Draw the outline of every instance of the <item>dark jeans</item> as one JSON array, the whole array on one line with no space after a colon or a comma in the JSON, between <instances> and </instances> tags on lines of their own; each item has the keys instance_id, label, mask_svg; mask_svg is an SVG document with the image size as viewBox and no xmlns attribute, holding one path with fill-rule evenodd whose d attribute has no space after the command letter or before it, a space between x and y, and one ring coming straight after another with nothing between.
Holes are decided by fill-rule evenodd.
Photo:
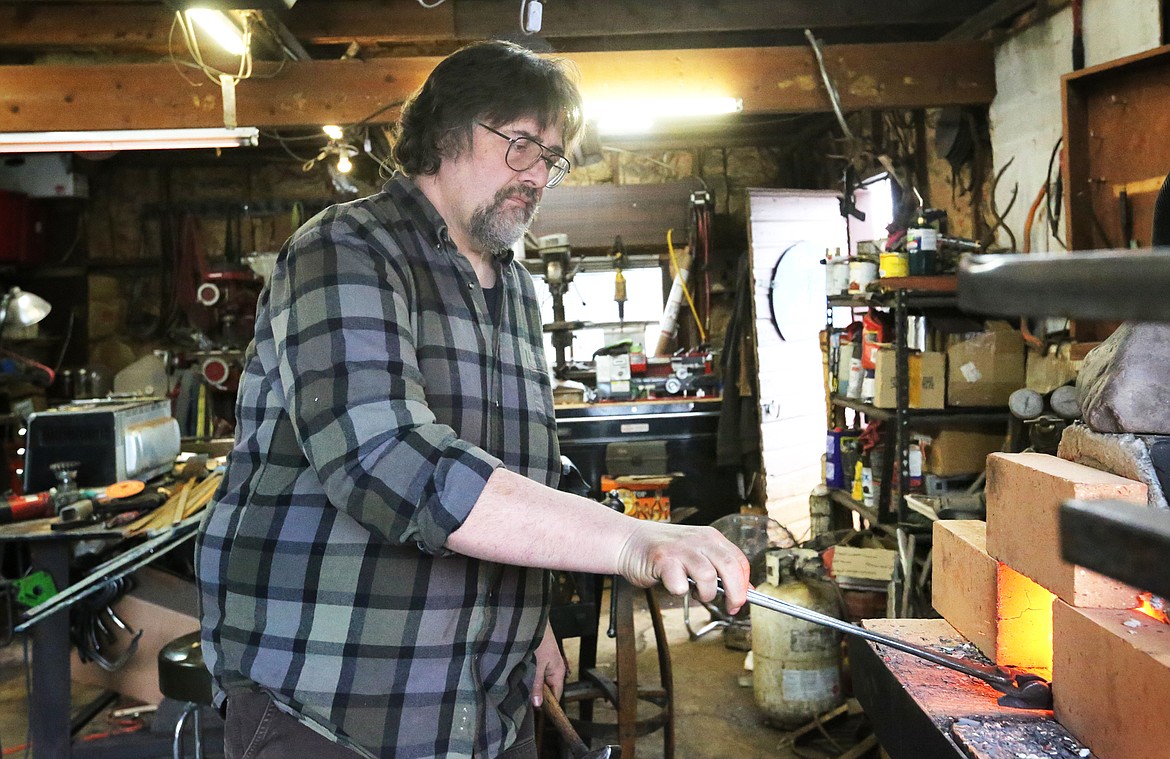
<instances>
[{"instance_id":1,"label":"dark jeans","mask_svg":"<svg viewBox=\"0 0 1170 759\"><path fill-rule=\"evenodd\" d=\"M327 739L277 708L267 693L238 693L229 698L225 730L225 759L286 759L292 757L311 757L315 759L354 759L358 754ZM530 709L521 729L517 743L500 755L497 759L537 759L532 712Z\"/></svg>"}]
</instances>

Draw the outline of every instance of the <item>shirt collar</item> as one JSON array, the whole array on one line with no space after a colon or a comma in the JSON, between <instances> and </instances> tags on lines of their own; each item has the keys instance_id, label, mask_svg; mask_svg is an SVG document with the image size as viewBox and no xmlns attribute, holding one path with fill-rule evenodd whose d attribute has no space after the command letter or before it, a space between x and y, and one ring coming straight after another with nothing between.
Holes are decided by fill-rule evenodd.
<instances>
[{"instance_id":1,"label":"shirt collar","mask_svg":"<svg viewBox=\"0 0 1170 759\"><path fill-rule=\"evenodd\" d=\"M426 196L411 178L400 172L396 172L384 185L384 191L396 199L409 199L415 204L422 232L430 237L433 243L440 244L450 241L448 225ZM515 256L513 249L505 248L494 253L493 258L504 267L508 266L513 260Z\"/></svg>"}]
</instances>

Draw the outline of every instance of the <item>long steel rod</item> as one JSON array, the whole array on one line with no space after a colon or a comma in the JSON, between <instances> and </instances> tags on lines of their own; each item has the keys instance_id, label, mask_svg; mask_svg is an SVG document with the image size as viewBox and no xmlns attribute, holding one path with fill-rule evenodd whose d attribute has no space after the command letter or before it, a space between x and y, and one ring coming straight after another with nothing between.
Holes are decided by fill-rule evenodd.
<instances>
[{"instance_id":1,"label":"long steel rod","mask_svg":"<svg viewBox=\"0 0 1170 759\"><path fill-rule=\"evenodd\" d=\"M752 604L793 617L878 643L977 678L996 686L1010 687L1014 684L1012 678L998 670L962 660L895 638L880 634L824 614L764 594L755 590L748 590L747 600Z\"/></svg>"}]
</instances>

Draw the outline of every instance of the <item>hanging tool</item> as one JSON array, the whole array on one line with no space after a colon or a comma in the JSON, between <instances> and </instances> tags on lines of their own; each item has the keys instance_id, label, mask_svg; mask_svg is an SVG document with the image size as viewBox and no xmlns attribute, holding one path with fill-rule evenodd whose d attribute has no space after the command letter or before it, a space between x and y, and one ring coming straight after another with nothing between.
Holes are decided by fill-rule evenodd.
<instances>
[{"instance_id":1,"label":"hanging tool","mask_svg":"<svg viewBox=\"0 0 1170 759\"><path fill-rule=\"evenodd\" d=\"M1119 204L1120 220L1123 244L1131 249L1135 249L1139 247L1138 242L1134 235L1133 209L1131 200L1126 189L1122 188L1119 192Z\"/></svg>"},{"instance_id":2,"label":"hanging tool","mask_svg":"<svg viewBox=\"0 0 1170 759\"><path fill-rule=\"evenodd\" d=\"M996 232L1001 226L1009 237L1009 251L1017 251L1017 242L1014 234L1006 222L1006 218L1010 213L1018 198L1019 183L1014 184L1008 205L1001 213L997 208L997 190L1004 174L1014 161L1014 155L996 173L991 185L990 196L991 213L995 223L988 231L983 243L985 248L989 248L994 244Z\"/></svg>"},{"instance_id":3,"label":"hanging tool","mask_svg":"<svg viewBox=\"0 0 1170 759\"><path fill-rule=\"evenodd\" d=\"M541 706L542 714L551 721L574 759L620 759L621 751L620 746L608 745L598 750L591 750L575 730L548 685L544 685L544 696Z\"/></svg>"},{"instance_id":4,"label":"hanging tool","mask_svg":"<svg viewBox=\"0 0 1170 759\"><path fill-rule=\"evenodd\" d=\"M624 328L624 307L627 300L626 287L626 281L622 269L625 264L626 255L621 237L616 235L610 254L610 258L615 272L615 289L614 299L617 304L620 328Z\"/></svg>"},{"instance_id":5,"label":"hanging tool","mask_svg":"<svg viewBox=\"0 0 1170 759\"><path fill-rule=\"evenodd\" d=\"M1052 709L1052 687L1047 681L1033 674L1007 667L984 665L950 656L889 636L873 632L862 627L769 596L754 590L749 590L746 597L749 603L886 646L981 680L1005 695L997 701L1002 706L1033 709Z\"/></svg>"}]
</instances>

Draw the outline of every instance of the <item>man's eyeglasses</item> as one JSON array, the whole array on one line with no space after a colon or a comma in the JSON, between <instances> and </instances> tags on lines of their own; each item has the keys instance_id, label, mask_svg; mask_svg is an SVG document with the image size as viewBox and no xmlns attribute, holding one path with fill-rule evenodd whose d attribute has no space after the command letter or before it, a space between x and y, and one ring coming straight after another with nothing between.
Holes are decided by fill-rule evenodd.
<instances>
[{"instance_id":1,"label":"man's eyeglasses","mask_svg":"<svg viewBox=\"0 0 1170 759\"><path fill-rule=\"evenodd\" d=\"M542 160L548 169L548 178L544 187L550 188L558 185L569 172L571 167L570 162L563 156L528 136L511 137L481 122L476 122L480 126L504 139L509 143L505 157L506 164L514 171L521 172L529 170Z\"/></svg>"}]
</instances>

